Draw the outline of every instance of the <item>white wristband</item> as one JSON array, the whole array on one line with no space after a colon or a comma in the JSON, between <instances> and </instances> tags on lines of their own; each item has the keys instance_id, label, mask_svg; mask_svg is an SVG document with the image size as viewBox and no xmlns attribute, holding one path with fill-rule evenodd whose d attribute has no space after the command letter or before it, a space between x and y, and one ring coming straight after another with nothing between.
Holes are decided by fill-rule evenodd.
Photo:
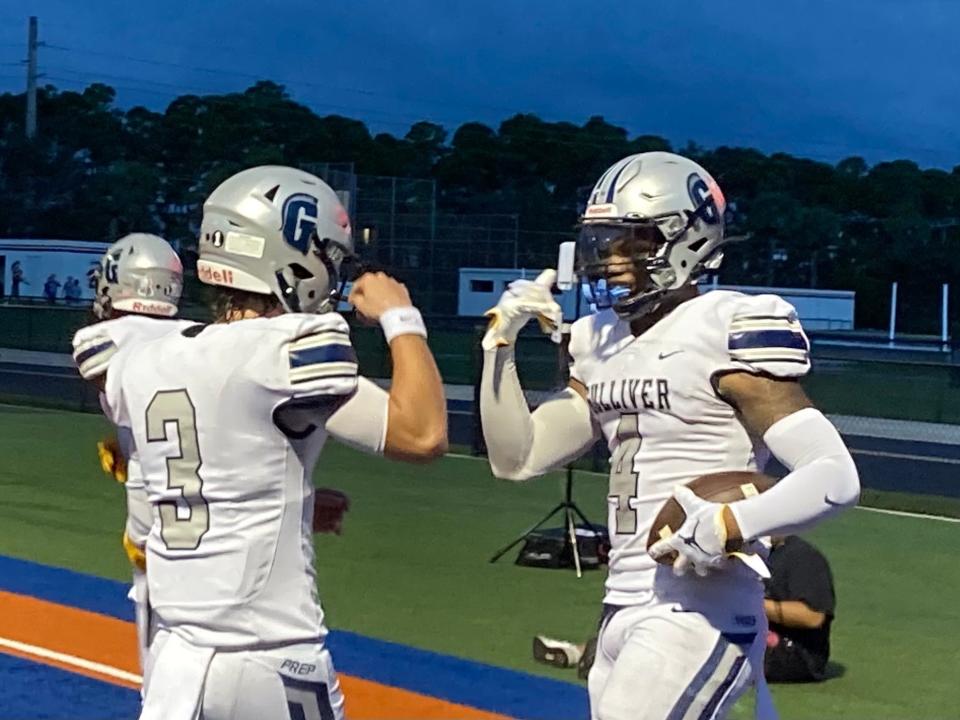
<instances>
[{"instance_id":1,"label":"white wristband","mask_svg":"<svg viewBox=\"0 0 960 720\"><path fill-rule=\"evenodd\" d=\"M409 334L418 335L426 339L427 331L422 316L418 309L413 306L390 308L380 316L379 320L388 344L397 336Z\"/></svg>"}]
</instances>

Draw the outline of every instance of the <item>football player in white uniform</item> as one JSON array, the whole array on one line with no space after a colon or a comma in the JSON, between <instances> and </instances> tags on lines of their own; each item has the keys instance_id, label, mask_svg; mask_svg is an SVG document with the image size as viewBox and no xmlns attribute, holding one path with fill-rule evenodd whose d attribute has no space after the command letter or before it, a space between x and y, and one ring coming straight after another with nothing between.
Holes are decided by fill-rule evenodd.
<instances>
[{"instance_id":1,"label":"football player in white uniform","mask_svg":"<svg viewBox=\"0 0 960 720\"><path fill-rule=\"evenodd\" d=\"M110 246L102 258L97 273L96 294L92 310L97 322L78 331L73 338L73 355L81 376L102 390L107 368L120 348L148 341L191 324L187 321L175 321L182 289L182 264L175 251L163 238L151 234L135 233L127 235ZM149 613L144 548L153 519L152 510L146 494L139 462L129 426L117 426L117 437L98 444L103 469L124 484L127 503L127 518L123 535L123 546L133 568L133 586L130 597L136 602L136 623L139 652L142 667L149 639Z\"/></svg>"},{"instance_id":2,"label":"football player in white uniform","mask_svg":"<svg viewBox=\"0 0 960 720\"><path fill-rule=\"evenodd\" d=\"M382 326L392 355L393 375L389 393L360 376L346 321L336 311L342 262L353 254L348 216L334 192L319 178L292 168L270 166L245 170L223 182L205 202L199 241L198 276L218 289L217 323L195 326L149 343L123 349L110 365L106 386L107 404L119 421L130 421L156 519L146 542L150 600L158 628L150 650L145 676L144 720L214 720L342 718L343 698L324 639L327 632L317 594L312 533L313 472L328 434L361 450L411 462L428 462L446 449L446 411L441 378L425 340L427 331L404 286L384 274L364 274L354 283L350 300L358 314Z\"/></svg>"},{"instance_id":3,"label":"football player in white uniform","mask_svg":"<svg viewBox=\"0 0 960 720\"><path fill-rule=\"evenodd\" d=\"M572 360L569 386L530 413L513 362L517 331L533 316L549 329L562 321L550 290L556 274L546 270L536 281L515 281L491 312L492 322L483 342L485 356L480 398L484 433L494 475L521 481L565 464L603 438L610 449L609 524L612 546L596 660L588 679L592 716L600 720L722 718L752 680L762 684L765 621L762 586L756 574L729 554L762 537L801 530L856 503L860 491L857 470L841 438L830 422L812 406L797 381L809 370L809 344L792 307L778 296L719 291L699 294L695 282L704 271L718 268L722 253L725 202L718 185L701 166L675 154L656 152L627 157L609 168L594 187L582 220L578 245L578 272L598 312L573 323L569 347ZM699 499L682 485L709 472L761 469L771 452L790 472L773 489L737 503L722 506ZM645 549L653 517L672 494L683 504L688 519L674 536ZM674 551L679 554L673 568L653 560ZM766 701L758 709L774 712Z\"/></svg>"}]
</instances>

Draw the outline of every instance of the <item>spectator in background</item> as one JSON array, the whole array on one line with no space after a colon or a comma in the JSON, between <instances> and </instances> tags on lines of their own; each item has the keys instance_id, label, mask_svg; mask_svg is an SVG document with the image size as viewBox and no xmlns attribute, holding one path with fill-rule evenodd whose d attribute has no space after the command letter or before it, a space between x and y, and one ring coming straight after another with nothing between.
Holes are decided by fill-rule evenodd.
<instances>
[{"instance_id":1,"label":"spectator in background","mask_svg":"<svg viewBox=\"0 0 960 720\"><path fill-rule=\"evenodd\" d=\"M798 536L774 537L768 562L772 576L766 583L765 609L769 623L768 647L765 656L765 674L769 682L802 682L824 680L830 649L830 630L835 610L835 595L831 571L827 559L813 546Z\"/></svg>"},{"instance_id":2,"label":"spectator in background","mask_svg":"<svg viewBox=\"0 0 960 720\"><path fill-rule=\"evenodd\" d=\"M56 274L50 274L47 279L44 285L44 295L50 304L55 304L61 283L56 278Z\"/></svg>"},{"instance_id":3,"label":"spectator in background","mask_svg":"<svg viewBox=\"0 0 960 720\"><path fill-rule=\"evenodd\" d=\"M24 278L24 275L20 261L14 261L11 267L11 297L16 298L20 298L20 284L27 285L31 284Z\"/></svg>"},{"instance_id":4,"label":"spectator in background","mask_svg":"<svg viewBox=\"0 0 960 720\"><path fill-rule=\"evenodd\" d=\"M68 276L63 286L63 298L68 305L72 303L73 286L74 280L73 276Z\"/></svg>"}]
</instances>

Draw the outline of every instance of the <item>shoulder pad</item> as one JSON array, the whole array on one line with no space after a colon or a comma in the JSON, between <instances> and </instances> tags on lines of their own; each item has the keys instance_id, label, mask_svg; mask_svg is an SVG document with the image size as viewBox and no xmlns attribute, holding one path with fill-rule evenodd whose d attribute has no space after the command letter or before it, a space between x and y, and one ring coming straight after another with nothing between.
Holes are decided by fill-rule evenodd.
<instances>
[{"instance_id":1,"label":"shoulder pad","mask_svg":"<svg viewBox=\"0 0 960 720\"><path fill-rule=\"evenodd\" d=\"M794 307L777 295L745 296L734 306L727 333L727 349L731 359L772 375L791 377L806 374L810 366L809 352L810 346Z\"/></svg>"},{"instance_id":2,"label":"shoulder pad","mask_svg":"<svg viewBox=\"0 0 960 720\"><path fill-rule=\"evenodd\" d=\"M350 340L349 327L343 317L335 313L328 313L321 315L305 315L293 314L276 318L287 336L283 342L282 353L286 367L289 385L297 395L348 395L356 389L358 372L357 357Z\"/></svg>"}]
</instances>

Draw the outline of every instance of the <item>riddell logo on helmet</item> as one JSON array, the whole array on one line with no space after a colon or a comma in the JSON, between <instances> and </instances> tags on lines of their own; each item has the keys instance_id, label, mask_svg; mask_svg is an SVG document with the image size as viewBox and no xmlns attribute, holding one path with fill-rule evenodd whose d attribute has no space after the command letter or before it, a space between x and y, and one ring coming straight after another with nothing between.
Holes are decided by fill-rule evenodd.
<instances>
[{"instance_id":1,"label":"riddell logo on helmet","mask_svg":"<svg viewBox=\"0 0 960 720\"><path fill-rule=\"evenodd\" d=\"M588 207L585 212L585 217L595 217L599 216L608 217L618 217L618 210L616 205L608 202L608 204L592 205Z\"/></svg>"},{"instance_id":2,"label":"riddell logo on helmet","mask_svg":"<svg viewBox=\"0 0 960 720\"><path fill-rule=\"evenodd\" d=\"M132 308L132 312L138 313L160 315L166 315L170 314L170 307L167 305L155 303L147 303L139 301L134 301Z\"/></svg>"},{"instance_id":3,"label":"riddell logo on helmet","mask_svg":"<svg viewBox=\"0 0 960 720\"><path fill-rule=\"evenodd\" d=\"M214 284L226 285L230 286L234 285L234 273L230 270L225 268L221 268L202 262L198 262L198 275L200 280L205 283Z\"/></svg>"}]
</instances>

